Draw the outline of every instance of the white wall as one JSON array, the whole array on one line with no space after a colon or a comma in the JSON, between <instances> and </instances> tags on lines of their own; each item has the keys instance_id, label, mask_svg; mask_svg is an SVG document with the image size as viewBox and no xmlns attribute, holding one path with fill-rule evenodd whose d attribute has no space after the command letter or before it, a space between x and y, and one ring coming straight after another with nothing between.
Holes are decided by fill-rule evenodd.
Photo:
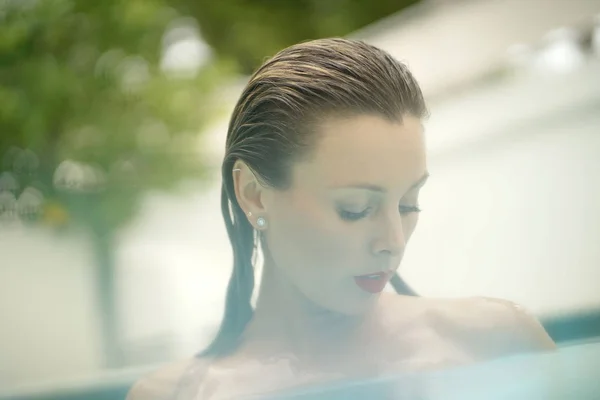
<instances>
[{"instance_id":1,"label":"white wall","mask_svg":"<svg viewBox=\"0 0 600 400\"><path fill-rule=\"evenodd\" d=\"M506 60L507 50L513 45L540 42L550 31L567 26L591 25L595 15L600 14L600 2L593 0L450 0L442 2L423 2L408 10L381 20L351 35L385 49L398 59L407 62L420 83L425 94L429 97L470 82L488 73Z\"/></svg>"},{"instance_id":2,"label":"white wall","mask_svg":"<svg viewBox=\"0 0 600 400\"><path fill-rule=\"evenodd\" d=\"M85 237L77 234L55 235L43 229L36 229L0 224L0 391L11 386L30 381L48 380L98 370L102 362L96 301L93 284L93 274L91 252Z\"/></svg>"},{"instance_id":3,"label":"white wall","mask_svg":"<svg viewBox=\"0 0 600 400\"><path fill-rule=\"evenodd\" d=\"M486 295L508 298L522 303L538 314L552 314L584 308L600 307L600 194L600 114L589 110L569 115L546 116L547 120L515 128L504 137L471 146L431 161L431 179L423 193L423 214L417 231L410 245L403 269L405 277L423 294L439 296Z\"/></svg>"},{"instance_id":4,"label":"white wall","mask_svg":"<svg viewBox=\"0 0 600 400\"><path fill-rule=\"evenodd\" d=\"M123 233L121 246L118 252L120 286L119 293L124 340L128 346L140 346L136 353L153 352L154 338L166 340L165 345L171 346L171 356L190 354L208 342L222 316L224 295L232 264L232 255L225 228L221 219L218 183L214 183L205 194L196 189L183 196L154 194L148 198L137 221Z\"/></svg>"},{"instance_id":5,"label":"white wall","mask_svg":"<svg viewBox=\"0 0 600 400\"><path fill-rule=\"evenodd\" d=\"M522 303L539 314L552 314L584 308L600 307L600 252L596 245L600 240L600 91L600 60L592 60L575 73L538 76L526 75L488 84L444 103L432 104L432 117L426 127L431 150L429 159L432 177L423 192L424 213L403 265L404 277L425 294L443 296L482 294L509 298Z\"/></svg>"}]
</instances>

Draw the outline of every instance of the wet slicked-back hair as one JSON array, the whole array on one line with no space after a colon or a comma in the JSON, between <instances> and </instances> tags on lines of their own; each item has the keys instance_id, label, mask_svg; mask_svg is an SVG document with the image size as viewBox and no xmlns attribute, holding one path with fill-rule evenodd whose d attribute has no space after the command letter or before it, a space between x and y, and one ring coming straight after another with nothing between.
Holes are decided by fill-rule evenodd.
<instances>
[{"instance_id":1,"label":"wet slicked-back hair","mask_svg":"<svg viewBox=\"0 0 600 400\"><path fill-rule=\"evenodd\" d=\"M227 291L224 317L220 329L211 345L198 356L220 357L234 351L245 328L253 314L251 302L255 282L254 263L258 240L255 231L236 200L232 175L233 164L238 160L242 161L253 171L263 184L283 189L290 185L290 166L297 160L310 153L315 141L315 128L320 119L332 116L369 114L400 122L407 115L423 118L427 115L427 108L419 86L407 67L382 50L360 41L337 38L329 38L300 43L284 49L268 60L252 75L233 112L227 134L225 157L222 166L222 181L221 208L233 251L234 265Z\"/></svg>"}]
</instances>

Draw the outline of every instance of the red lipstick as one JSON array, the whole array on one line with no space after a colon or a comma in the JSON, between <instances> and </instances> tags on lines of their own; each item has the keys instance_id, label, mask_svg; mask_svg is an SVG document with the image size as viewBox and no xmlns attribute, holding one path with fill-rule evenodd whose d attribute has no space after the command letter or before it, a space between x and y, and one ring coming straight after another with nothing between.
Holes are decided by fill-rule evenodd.
<instances>
[{"instance_id":1,"label":"red lipstick","mask_svg":"<svg viewBox=\"0 0 600 400\"><path fill-rule=\"evenodd\" d=\"M363 290L371 294L380 293L385 287L392 275L391 271L386 272L381 272L372 274L368 274L354 277L355 283Z\"/></svg>"}]
</instances>

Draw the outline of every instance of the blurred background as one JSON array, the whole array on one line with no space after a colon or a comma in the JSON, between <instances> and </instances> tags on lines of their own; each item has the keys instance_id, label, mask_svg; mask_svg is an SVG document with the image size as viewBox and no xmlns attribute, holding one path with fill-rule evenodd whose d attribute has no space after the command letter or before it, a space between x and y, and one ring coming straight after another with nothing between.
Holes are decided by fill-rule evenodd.
<instances>
[{"instance_id":1,"label":"blurred background","mask_svg":"<svg viewBox=\"0 0 600 400\"><path fill-rule=\"evenodd\" d=\"M89 399L122 398L132 381L158 365L194 354L210 341L220 322L226 285L231 269L230 248L221 218L219 169L230 112L250 73L267 57L296 42L334 35L361 39L382 48L409 65L424 89L433 116L426 122L431 180L422 194L423 215L401 267L402 276L420 295L446 297L482 295L507 298L522 304L539 317L560 346L600 337L600 22L600 0L297 0L293 1L191 0L2 0L0 10L0 398Z\"/></svg>"}]
</instances>

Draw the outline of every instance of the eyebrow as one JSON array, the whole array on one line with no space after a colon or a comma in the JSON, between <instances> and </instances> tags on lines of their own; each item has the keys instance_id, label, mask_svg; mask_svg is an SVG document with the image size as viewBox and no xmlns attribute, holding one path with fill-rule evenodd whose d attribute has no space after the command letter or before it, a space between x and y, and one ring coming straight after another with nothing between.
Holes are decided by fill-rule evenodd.
<instances>
[{"instance_id":1,"label":"eyebrow","mask_svg":"<svg viewBox=\"0 0 600 400\"><path fill-rule=\"evenodd\" d=\"M360 184L355 184L336 188L336 189L347 188L364 189L376 192L386 192L387 190L381 186L367 183L358 183ZM430 175L427 171L409 188L409 191L421 188L426 182Z\"/></svg>"}]
</instances>

